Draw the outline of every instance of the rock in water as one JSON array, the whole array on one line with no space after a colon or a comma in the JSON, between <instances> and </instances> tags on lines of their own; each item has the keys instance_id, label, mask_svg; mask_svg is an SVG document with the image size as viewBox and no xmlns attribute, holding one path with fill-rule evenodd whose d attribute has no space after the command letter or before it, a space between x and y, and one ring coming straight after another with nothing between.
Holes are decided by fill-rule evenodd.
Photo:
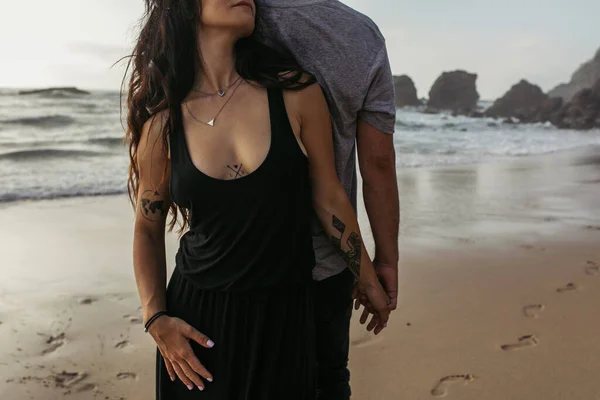
<instances>
[{"instance_id":1,"label":"rock in water","mask_svg":"<svg viewBox=\"0 0 600 400\"><path fill-rule=\"evenodd\" d=\"M477 74L469 73L458 69L457 71L445 72L436 80L429 93L429 99L428 104L429 108L452 110L461 114L467 114L476 109L479 96L476 87Z\"/></svg>"},{"instance_id":2,"label":"rock in water","mask_svg":"<svg viewBox=\"0 0 600 400\"><path fill-rule=\"evenodd\" d=\"M410 77L406 75L400 76L394 76L395 96L395 103L398 108L409 106L416 106L421 105L421 101L418 99L417 92L416 88L413 81Z\"/></svg>"},{"instance_id":3,"label":"rock in water","mask_svg":"<svg viewBox=\"0 0 600 400\"><path fill-rule=\"evenodd\" d=\"M52 87L50 88L40 89L19 91L19 95L47 94L52 95L88 95L91 93L89 92L78 89L74 87Z\"/></svg>"},{"instance_id":4,"label":"rock in water","mask_svg":"<svg viewBox=\"0 0 600 400\"><path fill-rule=\"evenodd\" d=\"M599 48L593 59L581 65L573 74L569 83L564 83L559 85L548 93L549 97L560 97L567 102L571 100L573 96L583 89L592 87L600 78L600 50Z\"/></svg>"},{"instance_id":5,"label":"rock in water","mask_svg":"<svg viewBox=\"0 0 600 400\"><path fill-rule=\"evenodd\" d=\"M540 105L549 98L543 92L540 87L532 84L522 79L520 82L512 86L508 92L494 102L494 104L485 112L485 116L498 118L501 117L516 117L523 121L529 121Z\"/></svg>"},{"instance_id":6,"label":"rock in water","mask_svg":"<svg viewBox=\"0 0 600 400\"><path fill-rule=\"evenodd\" d=\"M554 98L548 98L542 103L538 107L530 116L526 122L532 122L532 123L549 121L557 126L557 114L559 110L560 110L564 103L563 99L559 97Z\"/></svg>"},{"instance_id":7,"label":"rock in water","mask_svg":"<svg viewBox=\"0 0 600 400\"><path fill-rule=\"evenodd\" d=\"M552 116L552 122L560 128L571 129L586 130L594 128L600 128L600 78L592 88L581 90L573 97L571 101L563 105L559 111Z\"/></svg>"}]
</instances>

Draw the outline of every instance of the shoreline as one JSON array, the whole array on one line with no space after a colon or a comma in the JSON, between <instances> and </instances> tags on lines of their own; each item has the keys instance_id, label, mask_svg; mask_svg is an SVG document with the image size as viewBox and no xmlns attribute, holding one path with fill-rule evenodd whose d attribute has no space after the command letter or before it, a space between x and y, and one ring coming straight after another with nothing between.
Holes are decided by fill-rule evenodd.
<instances>
[{"instance_id":1,"label":"shoreline","mask_svg":"<svg viewBox=\"0 0 600 400\"><path fill-rule=\"evenodd\" d=\"M600 395L600 384L594 375L600 367L600 323L596 316L600 303L600 192L600 151L592 149L575 154L526 158L510 162L399 171L402 217L400 276L400 304L387 329L378 338L368 334L354 316L351 331L351 366L353 392L356 399L406 398L412 400L446 398L463 400L592 399ZM0 236L3 242L0 296L0 398L146 400L153 394L155 347L147 334L143 333L131 260L133 213L125 194L13 203L0 207ZM175 235L167 235L167 262L172 270L178 241ZM372 241L363 206L359 203L359 218L367 248Z\"/></svg>"},{"instance_id":2,"label":"shoreline","mask_svg":"<svg viewBox=\"0 0 600 400\"><path fill-rule=\"evenodd\" d=\"M465 168L476 168L479 166L489 165L496 166L509 163L534 162L539 162L544 159L554 158L556 157L563 159L582 157L586 155L595 155L600 154L600 145L595 145L591 146L571 148L552 151L546 153L521 155L517 156L498 156L498 158L486 160L474 163L472 162L445 164L414 166L398 166L397 169L399 175L403 173L418 170L428 171L443 170L451 170ZM95 193L76 195L65 194L51 195L47 197L29 198L21 198L7 199L0 201L0 209L8 206L31 202L36 202L57 201L73 199L81 199L101 197L128 196L127 190L123 188L122 192L117 190L105 193ZM600 134L600 130L589 132Z\"/></svg>"}]
</instances>

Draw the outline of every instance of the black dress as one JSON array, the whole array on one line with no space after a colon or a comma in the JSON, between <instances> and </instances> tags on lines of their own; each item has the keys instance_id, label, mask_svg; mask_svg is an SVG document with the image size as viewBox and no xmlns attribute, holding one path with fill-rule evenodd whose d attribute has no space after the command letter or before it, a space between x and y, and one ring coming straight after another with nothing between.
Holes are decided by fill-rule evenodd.
<instances>
[{"instance_id":1,"label":"black dress","mask_svg":"<svg viewBox=\"0 0 600 400\"><path fill-rule=\"evenodd\" d=\"M205 391L189 391L181 381L170 381L161 356L157 356L157 400L198 399L217 400L311 400L315 398L315 375L314 310L311 273L315 263L310 225L312 214L308 161L298 145L289 121L281 90L268 89L271 130L271 144L265 160L254 172L235 180L220 180L204 174L194 166L189 155L181 123L171 137L171 195L176 204L189 209L191 214L190 229L181 239L174 272L167 289L167 309L170 315L182 318L216 343L212 350L191 344L200 361L214 376L214 383L206 383Z\"/></svg>"}]
</instances>

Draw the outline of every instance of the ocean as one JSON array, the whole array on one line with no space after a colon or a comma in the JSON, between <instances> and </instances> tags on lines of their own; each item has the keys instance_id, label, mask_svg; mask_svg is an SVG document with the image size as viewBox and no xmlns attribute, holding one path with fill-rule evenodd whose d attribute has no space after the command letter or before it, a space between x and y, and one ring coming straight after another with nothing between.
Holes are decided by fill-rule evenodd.
<instances>
[{"instance_id":1,"label":"ocean","mask_svg":"<svg viewBox=\"0 0 600 400\"><path fill-rule=\"evenodd\" d=\"M127 149L122 140L124 133L118 92L96 91L88 95L76 95L65 93L42 94L22 96L15 89L0 89L0 202L23 200L126 193L128 158ZM410 168L444 165L483 163L498 160L557 152L600 144L600 131L581 132L557 129L548 124L522 125L511 125L485 118L478 119L444 114L431 115L412 110L398 110L394 141L397 153L397 168ZM482 101L482 107L490 104Z\"/></svg>"}]
</instances>

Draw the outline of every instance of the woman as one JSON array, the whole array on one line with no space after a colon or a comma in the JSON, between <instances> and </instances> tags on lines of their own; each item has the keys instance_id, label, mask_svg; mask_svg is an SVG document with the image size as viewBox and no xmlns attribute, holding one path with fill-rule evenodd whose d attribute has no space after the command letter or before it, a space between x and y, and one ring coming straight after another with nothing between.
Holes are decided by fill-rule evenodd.
<instances>
[{"instance_id":1,"label":"woman","mask_svg":"<svg viewBox=\"0 0 600 400\"><path fill-rule=\"evenodd\" d=\"M335 174L331 130L327 106L320 88L307 78L289 56L258 43L253 32L257 5L251 0L146 0L147 18L135 49L128 98L128 121L127 138L130 144L130 193L136 208L134 243L134 268L143 310L145 326L158 345L157 366L157 398L162 400L195 399L314 399L314 373L313 300L311 290L311 270L314 265L310 225L313 209L357 278L361 290L377 311L378 329L382 329L388 319L386 297L378 281L361 240L354 212ZM175 270L166 290L165 225L169 208L173 215L171 230L181 214L186 232L181 238Z\"/></svg>"}]
</instances>

